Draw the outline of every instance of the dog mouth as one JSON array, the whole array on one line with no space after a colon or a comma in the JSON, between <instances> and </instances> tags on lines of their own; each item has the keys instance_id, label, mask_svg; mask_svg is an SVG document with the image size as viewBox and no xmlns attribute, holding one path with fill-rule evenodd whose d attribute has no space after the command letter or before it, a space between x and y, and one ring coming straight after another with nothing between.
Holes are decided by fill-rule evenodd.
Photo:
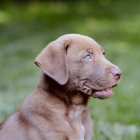
<instances>
[{"instance_id":1,"label":"dog mouth","mask_svg":"<svg viewBox=\"0 0 140 140\"><path fill-rule=\"evenodd\" d=\"M118 85L113 85L115 86L110 87L100 90L95 90L93 91L91 96L95 98L104 99L108 98L113 95L113 91L112 88Z\"/></svg>"}]
</instances>

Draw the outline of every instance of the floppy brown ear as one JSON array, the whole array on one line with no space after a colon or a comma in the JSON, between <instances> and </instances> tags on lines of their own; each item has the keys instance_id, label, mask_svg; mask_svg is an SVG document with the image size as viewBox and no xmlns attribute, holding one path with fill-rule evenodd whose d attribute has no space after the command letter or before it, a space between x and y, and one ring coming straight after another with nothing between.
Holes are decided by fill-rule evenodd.
<instances>
[{"instance_id":1,"label":"floppy brown ear","mask_svg":"<svg viewBox=\"0 0 140 140\"><path fill-rule=\"evenodd\" d=\"M67 83L68 79L68 69L66 57L66 45L64 43L55 41L51 43L47 46L47 47L43 49L41 53L37 56L35 60L35 64L40 67L43 72L50 77L60 84L63 85Z\"/></svg>"}]
</instances>

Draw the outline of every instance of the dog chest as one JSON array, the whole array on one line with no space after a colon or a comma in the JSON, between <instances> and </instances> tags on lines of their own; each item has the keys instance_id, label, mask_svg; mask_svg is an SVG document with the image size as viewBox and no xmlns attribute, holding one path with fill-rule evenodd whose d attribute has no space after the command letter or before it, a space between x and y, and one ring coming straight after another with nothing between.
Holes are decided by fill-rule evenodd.
<instances>
[{"instance_id":1,"label":"dog chest","mask_svg":"<svg viewBox=\"0 0 140 140\"><path fill-rule=\"evenodd\" d=\"M75 106L77 105L73 106L72 110L70 112L69 116L70 124L72 127L74 133L72 134L74 134L77 139L78 137L78 140L84 140L85 134L85 128L83 124L82 123L82 119L83 107L81 106Z\"/></svg>"}]
</instances>

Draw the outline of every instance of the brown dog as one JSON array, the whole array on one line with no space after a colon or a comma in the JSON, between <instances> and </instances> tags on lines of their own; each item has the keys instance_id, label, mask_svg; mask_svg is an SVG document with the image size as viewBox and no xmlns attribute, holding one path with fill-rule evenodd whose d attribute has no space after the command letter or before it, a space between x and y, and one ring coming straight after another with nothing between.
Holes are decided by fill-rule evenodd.
<instances>
[{"instance_id":1,"label":"brown dog","mask_svg":"<svg viewBox=\"0 0 140 140\"><path fill-rule=\"evenodd\" d=\"M38 55L35 61L36 65L39 66L42 71L41 77L39 82L35 91L32 95L27 98L20 110L15 113L9 117L6 121L1 124L0 129L0 140L91 140L92 130L92 122L88 114L87 105L89 97L93 97L103 99L107 98L112 95L112 87L116 86L120 78L121 73L120 69L111 63L105 58L103 49L92 39L88 37L76 34L69 34L63 36L52 42Z\"/></svg>"}]
</instances>

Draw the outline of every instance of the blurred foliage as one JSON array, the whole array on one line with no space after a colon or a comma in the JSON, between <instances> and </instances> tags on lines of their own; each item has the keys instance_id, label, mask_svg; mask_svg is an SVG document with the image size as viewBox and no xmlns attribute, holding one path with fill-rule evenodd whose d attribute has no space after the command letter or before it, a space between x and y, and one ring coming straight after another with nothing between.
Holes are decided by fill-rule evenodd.
<instances>
[{"instance_id":1,"label":"blurred foliage","mask_svg":"<svg viewBox=\"0 0 140 140\"><path fill-rule=\"evenodd\" d=\"M51 41L64 34L71 33L77 33L87 35L93 38L100 43L103 48L105 48L107 56L110 60L121 68L123 72L122 79L120 85L114 89L114 96L106 100L91 99L89 104L90 110L94 123L94 133L93 140L140 140L140 112L139 108L140 104L140 98L139 94L140 88L139 84L140 82L139 70L140 54L139 56L140 48L140 0L114 0L72 1L28 1L30 0L22 1L10 1L2 0L0 6L0 80L0 120L2 120L11 113L19 106L21 105L26 96L30 94L34 89L39 74L39 70L34 64L34 59L44 46Z\"/></svg>"}]
</instances>

